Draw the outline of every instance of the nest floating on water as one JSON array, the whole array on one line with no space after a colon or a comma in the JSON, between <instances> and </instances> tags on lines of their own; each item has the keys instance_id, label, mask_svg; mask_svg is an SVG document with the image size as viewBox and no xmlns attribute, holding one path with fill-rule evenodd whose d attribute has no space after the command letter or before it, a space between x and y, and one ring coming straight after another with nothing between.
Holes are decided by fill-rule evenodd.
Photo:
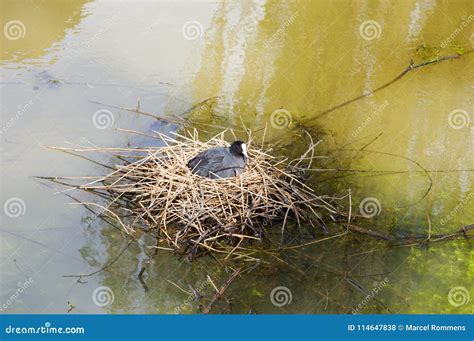
<instances>
[{"instance_id":1,"label":"nest floating on water","mask_svg":"<svg viewBox=\"0 0 474 341\"><path fill-rule=\"evenodd\" d=\"M306 186L298 175L301 163L313 158L315 144L311 144L307 152L297 159L289 161L272 156L269 150L264 150L249 142L248 150L249 158L243 173L236 177L216 180L202 177L191 172L187 165L188 160L206 149L218 146L229 146L224 139L224 132L205 142L199 141L196 132L184 136L179 135L175 138L159 135L167 146L140 150L147 153L136 161L120 166L114 171L98 180L79 187L86 190L105 190L114 199L124 200L136 221L141 220L146 223L147 227L159 232L162 241L175 250L189 252L192 259L198 250L220 251L231 246L239 245L246 240L260 240L264 234L266 226L283 221L283 229L290 219L313 226L319 218L318 212L322 210L335 212L334 208L327 202L325 197L316 195L310 187ZM136 227L122 223L129 233Z\"/></svg>"}]
</instances>

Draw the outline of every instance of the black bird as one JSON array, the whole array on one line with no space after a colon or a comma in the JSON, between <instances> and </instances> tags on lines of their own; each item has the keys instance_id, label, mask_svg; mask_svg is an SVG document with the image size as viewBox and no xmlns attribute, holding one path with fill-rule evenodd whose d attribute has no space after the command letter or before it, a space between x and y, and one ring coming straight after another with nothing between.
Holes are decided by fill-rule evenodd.
<instances>
[{"instance_id":1,"label":"black bird","mask_svg":"<svg viewBox=\"0 0 474 341\"><path fill-rule=\"evenodd\" d=\"M187 165L191 170L194 173L204 177L208 177L212 179L227 178L241 174L243 171L248 158L247 149L247 145L241 141L235 141L228 147L214 147L200 153L189 161L188 161Z\"/></svg>"}]
</instances>

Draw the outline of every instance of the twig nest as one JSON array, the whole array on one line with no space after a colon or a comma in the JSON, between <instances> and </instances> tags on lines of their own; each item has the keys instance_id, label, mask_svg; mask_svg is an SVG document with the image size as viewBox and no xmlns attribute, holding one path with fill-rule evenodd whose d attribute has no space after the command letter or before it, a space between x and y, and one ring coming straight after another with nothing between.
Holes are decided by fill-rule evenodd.
<instances>
[{"instance_id":1,"label":"twig nest","mask_svg":"<svg viewBox=\"0 0 474 341\"><path fill-rule=\"evenodd\" d=\"M335 211L324 199L316 194L297 177L297 172L288 171L289 164L293 170L301 170L299 165L305 157L289 162L272 156L269 150L265 151L250 142L248 148L249 159L241 175L224 179L210 179L195 174L188 168L187 163L190 159L206 149L218 146L228 146L222 133L206 142L199 141L196 133L185 136L177 135L176 139L161 135L166 147L146 149L146 155L137 161L121 166L115 171L103 177L104 189L115 198L126 199L128 208L138 220L142 220L160 233L161 241L176 250L185 251L193 257L197 251L207 250L219 252L250 240L260 240L264 234L265 227L274 222L283 221L283 227L291 219L312 224L318 217L318 211L322 210ZM89 184L81 187L85 189L95 184ZM314 149L313 143L306 155Z\"/></svg>"}]
</instances>

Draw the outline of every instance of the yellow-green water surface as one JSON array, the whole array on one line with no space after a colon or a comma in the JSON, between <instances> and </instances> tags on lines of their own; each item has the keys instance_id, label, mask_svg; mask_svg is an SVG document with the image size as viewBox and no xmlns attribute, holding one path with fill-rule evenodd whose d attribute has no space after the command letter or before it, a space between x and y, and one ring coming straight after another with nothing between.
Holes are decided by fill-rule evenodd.
<instances>
[{"instance_id":1,"label":"yellow-green water surface","mask_svg":"<svg viewBox=\"0 0 474 341\"><path fill-rule=\"evenodd\" d=\"M34 181L33 175L91 176L104 171L101 167L63 153L48 150L45 145L121 146L151 143L113 128L169 131L177 128L93 102L135 108L138 97L143 111L178 115L204 99L211 98L212 105L200 106L190 113L195 120L238 128L243 123L252 130L267 126L267 140L283 142L275 153L289 156L306 147L303 129L309 130L315 140L322 140L317 151L327 159L319 159L312 167L334 169L312 177L313 188L323 194L352 195L352 209L359 225L396 236L411 234L448 233L474 223L473 158L474 53L415 70L382 91L321 117L317 114L390 81L410 64L474 49L474 9L471 1L233 1L225 2L97 1L23 1L1 0L0 68L1 130L1 184L0 264L2 313L195 313L212 298L214 290L206 275L219 285L232 275L208 256L189 264L186 259L160 250L144 275L145 287L136 279L150 252L134 242L116 262L100 273L78 280L63 275L92 273L114 260L125 247L124 236L57 191L60 187ZM395 246L352 232L342 238L280 253L236 280L212 311L226 313L473 313L474 252L472 241L443 242L421 246ZM275 300L275 288L281 291L285 305ZM192 288L205 296L195 301ZM101 162L111 162L110 157L96 155ZM219 131L208 128L202 138Z\"/></svg>"}]
</instances>

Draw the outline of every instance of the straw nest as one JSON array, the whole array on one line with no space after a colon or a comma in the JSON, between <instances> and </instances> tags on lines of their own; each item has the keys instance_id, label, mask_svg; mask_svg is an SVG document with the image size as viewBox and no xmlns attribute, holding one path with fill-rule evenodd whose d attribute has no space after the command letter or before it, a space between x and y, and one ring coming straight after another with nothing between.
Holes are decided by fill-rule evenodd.
<instances>
[{"instance_id":1,"label":"straw nest","mask_svg":"<svg viewBox=\"0 0 474 341\"><path fill-rule=\"evenodd\" d=\"M128 234L142 226L149 231L158 232L161 244L167 244L167 248L187 253L192 258L200 251L217 251L237 247L248 241L261 240L265 233L265 229L277 222L282 222L282 231L291 219L299 224L316 227L321 210L335 212L334 208L327 202L325 197L319 196L309 187L304 184L301 176L304 162L307 168L313 157L316 144L312 143L306 152L297 159L289 160L273 157L269 149L265 150L250 141L248 145L249 158L246 167L241 175L231 178L216 180L202 177L191 172L186 163L198 153L215 146L228 146L222 133L205 142L198 141L197 132L192 132L184 136L177 134L175 138L159 135L165 143L165 147L134 150L141 153L137 160L125 162L110 173L92 182L79 187L85 190L102 191L114 202L126 203L124 209L134 218L132 222L127 223L109 208L103 208L102 213L118 220Z\"/></svg>"}]
</instances>

